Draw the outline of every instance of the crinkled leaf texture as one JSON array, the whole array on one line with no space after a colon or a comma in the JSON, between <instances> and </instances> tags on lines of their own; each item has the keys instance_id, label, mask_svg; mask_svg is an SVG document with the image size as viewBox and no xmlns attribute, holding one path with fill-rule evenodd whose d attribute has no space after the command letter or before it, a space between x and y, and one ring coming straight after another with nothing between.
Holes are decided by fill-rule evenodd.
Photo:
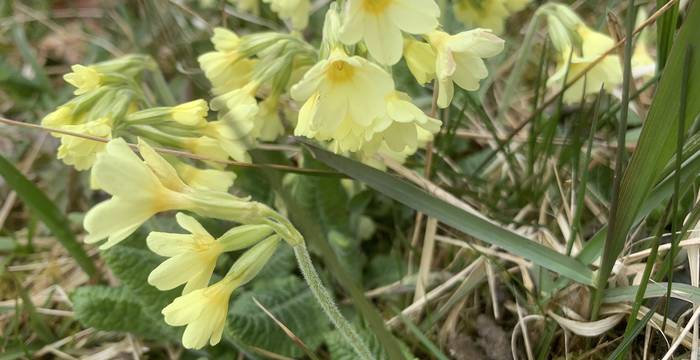
<instances>
[{"instance_id":1,"label":"crinkled leaf texture","mask_svg":"<svg viewBox=\"0 0 700 360\"><path fill-rule=\"evenodd\" d=\"M71 296L74 306L75 316L83 325L101 330L127 332L153 340L176 339L179 334L172 328L167 326L164 322L155 320L150 313L143 308L140 302L136 300L132 293L124 286L115 288L102 286L85 286L77 289Z\"/></svg>"},{"instance_id":2,"label":"crinkled leaf texture","mask_svg":"<svg viewBox=\"0 0 700 360\"><path fill-rule=\"evenodd\" d=\"M330 324L305 283L294 275L256 283L252 290L242 292L235 297L229 312L229 317L226 330L226 335L246 345L261 348L278 354L295 358L303 357L303 351L288 338L275 322L254 303L253 297L303 341L312 352L319 347L323 341L323 334L330 330Z\"/></svg>"},{"instance_id":3,"label":"crinkled leaf texture","mask_svg":"<svg viewBox=\"0 0 700 360\"><path fill-rule=\"evenodd\" d=\"M335 360L355 360L357 356L353 349L349 346L347 342L340 333L334 330L326 334L325 337L326 344L330 354L329 358ZM374 359L381 360L389 359L386 354L382 349L381 345L376 336L367 329L366 328L356 327L359 335L369 347ZM405 359L413 359L414 357L404 343L400 342L400 347Z\"/></svg>"},{"instance_id":4,"label":"crinkled leaf texture","mask_svg":"<svg viewBox=\"0 0 700 360\"><path fill-rule=\"evenodd\" d=\"M162 339L178 340L183 329L174 328L165 324L161 310L178 295L179 289L165 292L160 291L148 284L147 279L148 275L163 259L147 250L120 245L102 253L103 257L113 272L122 283L122 287L112 288L100 286L91 286L80 288L72 295L76 316L84 325L107 331L120 331L133 333L151 339Z\"/></svg>"}]
</instances>

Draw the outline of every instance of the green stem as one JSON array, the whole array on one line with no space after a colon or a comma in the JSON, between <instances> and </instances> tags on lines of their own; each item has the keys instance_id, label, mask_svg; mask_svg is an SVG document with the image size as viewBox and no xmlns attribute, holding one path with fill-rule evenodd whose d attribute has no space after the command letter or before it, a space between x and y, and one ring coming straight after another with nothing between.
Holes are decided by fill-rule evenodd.
<instances>
[{"instance_id":1,"label":"green stem","mask_svg":"<svg viewBox=\"0 0 700 360\"><path fill-rule=\"evenodd\" d=\"M335 304L329 292L322 283L311 261L310 256L304 243L302 243L293 247L299 267L306 281L320 306L341 334L360 358L369 360L374 358L366 345L358 335L352 326L342 315Z\"/></svg>"}]
</instances>

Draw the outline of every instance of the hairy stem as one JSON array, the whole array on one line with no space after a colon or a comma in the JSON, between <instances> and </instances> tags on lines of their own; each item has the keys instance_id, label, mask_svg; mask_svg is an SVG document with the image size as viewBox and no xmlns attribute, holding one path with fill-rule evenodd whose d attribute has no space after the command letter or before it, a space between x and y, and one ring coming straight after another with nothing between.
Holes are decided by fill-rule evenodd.
<instances>
[{"instance_id":1,"label":"hairy stem","mask_svg":"<svg viewBox=\"0 0 700 360\"><path fill-rule=\"evenodd\" d=\"M312 264L311 259L305 244L302 243L293 247L299 267L307 283L320 306L344 338L352 347L360 359L364 359L368 360L373 359L373 357L367 346L358 335L352 326L342 315L335 304L328 290L325 288Z\"/></svg>"}]
</instances>

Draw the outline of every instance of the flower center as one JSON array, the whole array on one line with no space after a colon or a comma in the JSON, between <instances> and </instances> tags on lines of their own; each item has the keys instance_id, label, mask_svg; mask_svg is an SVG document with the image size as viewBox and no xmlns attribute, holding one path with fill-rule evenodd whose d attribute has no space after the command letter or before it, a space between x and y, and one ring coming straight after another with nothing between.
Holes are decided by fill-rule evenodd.
<instances>
[{"instance_id":1,"label":"flower center","mask_svg":"<svg viewBox=\"0 0 700 360\"><path fill-rule=\"evenodd\" d=\"M362 7L365 12L371 13L377 15L383 13L386 8L391 4L392 0L363 0Z\"/></svg>"},{"instance_id":2,"label":"flower center","mask_svg":"<svg viewBox=\"0 0 700 360\"><path fill-rule=\"evenodd\" d=\"M328 79L332 82L341 83L349 81L353 76L354 72L354 68L341 60L337 60L332 62L329 70L327 74Z\"/></svg>"}]
</instances>

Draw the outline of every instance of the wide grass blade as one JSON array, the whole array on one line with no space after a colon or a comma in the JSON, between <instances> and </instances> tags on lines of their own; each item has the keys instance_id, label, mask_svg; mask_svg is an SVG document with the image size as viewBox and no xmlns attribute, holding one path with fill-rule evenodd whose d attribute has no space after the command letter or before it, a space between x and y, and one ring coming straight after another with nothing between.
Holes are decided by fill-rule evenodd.
<instances>
[{"instance_id":1,"label":"wide grass blade","mask_svg":"<svg viewBox=\"0 0 700 360\"><path fill-rule=\"evenodd\" d=\"M96 267L85 251L77 241L73 234L68 226L69 221L46 195L24 176L20 171L0 154L0 175L17 194L23 201L48 228L55 236L58 241L69 253L83 270L92 278L96 278L98 274Z\"/></svg>"},{"instance_id":2,"label":"wide grass blade","mask_svg":"<svg viewBox=\"0 0 700 360\"><path fill-rule=\"evenodd\" d=\"M679 113L679 85L683 74L685 49L689 46L700 47L700 39L697 35L700 31L700 6L693 4L688 14L688 18L677 37L662 76L646 120L643 126L638 145L621 180L619 199L612 210L616 216L611 221L606 245L604 249L597 284L601 287L605 284L616 259L623 247L629 231L646 199L659 179L665 167L675 152L679 122L668 118ZM686 117L683 122L687 127L700 111L700 72L692 71L694 78L689 81ZM700 71L700 58L695 57L689 67ZM597 301L594 301L595 310Z\"/></svg>"},{"instance_id":3,"label":"wide grass blade","mask_svg":"<svg viewBox=\"0 0 700 360\"><path fill-rule=\"evenodd\" d=\"M508 229L475 214L468 212L431 195L415 186L393 176L358 162L326 151L309 144L309 149L318 160L335 169L365 183L370 187L389 197L429 216L436 218L441 222L474 237L486 242L500 247L512 253L530 260L536 264L577 282L588 285L593 285L593 273L589 268L574 258L566 256L520 235Z\"/></svg>"}]
</instances>

